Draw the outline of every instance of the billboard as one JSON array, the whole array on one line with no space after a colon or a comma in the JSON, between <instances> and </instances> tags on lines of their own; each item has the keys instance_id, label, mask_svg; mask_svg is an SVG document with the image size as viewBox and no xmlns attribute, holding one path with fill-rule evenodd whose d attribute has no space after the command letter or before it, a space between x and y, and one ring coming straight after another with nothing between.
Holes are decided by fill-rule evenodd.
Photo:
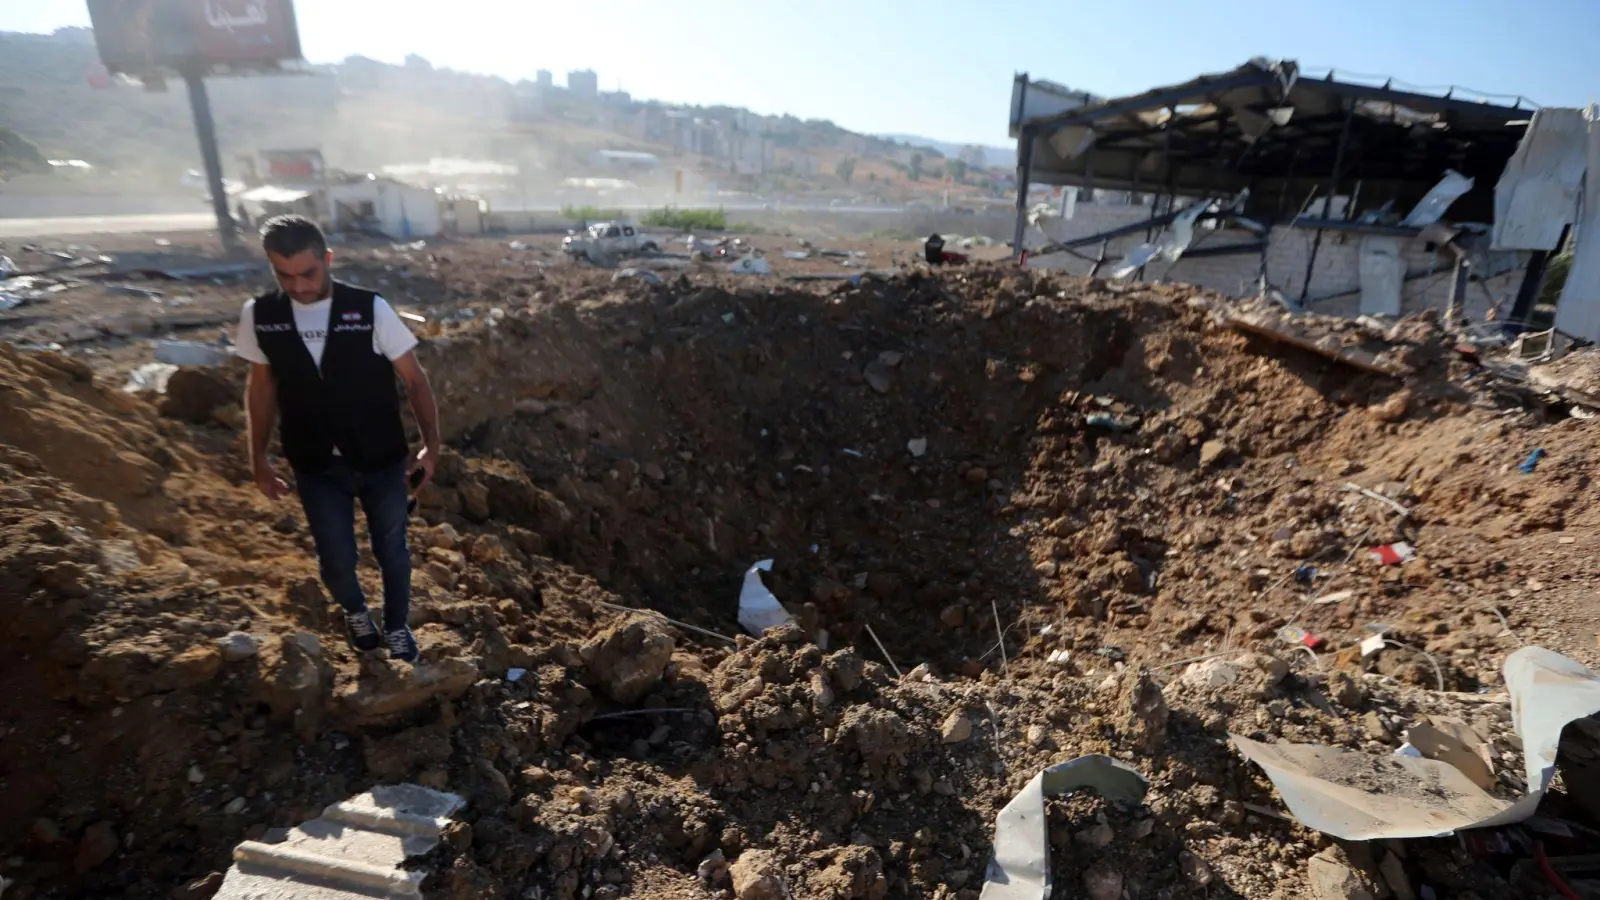
<instances>
[{"instance_id":1,"label":"billboard","mask_svg":"<svg viewBox=\"0 0 1600 900\"><path fill-rule=\"evenodd\" d=\"M292 0L87 0L100 57L110 72L138 75L151 72L195 68L208 72L218 69L276 68L278 61L301 58Z\"/></svg>"}]
</instances>

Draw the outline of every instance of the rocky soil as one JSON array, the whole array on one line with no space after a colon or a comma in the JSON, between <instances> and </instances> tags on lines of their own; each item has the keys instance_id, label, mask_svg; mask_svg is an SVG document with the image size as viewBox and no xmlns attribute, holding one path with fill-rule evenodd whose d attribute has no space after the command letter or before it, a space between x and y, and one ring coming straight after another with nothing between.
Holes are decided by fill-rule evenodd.
<instances>
[{"instance_id":1,"label":"rocky soil","mask_svg":"<svg viewBox=\"0 0 1600 900\"><path fill-rule=\"evenodd\" d=\"M408 780L463 793L470 805L430 859L438 898L976 897L990 853L994 815L1041 767L1088 753L1113 754L1151 779L1144 804L1128 807L1083 794L1050 801L1056 890L1101 898L1352 897L1428 886L1441 898L1546 896L1544 883L1454 840L1342 846L1287 820L1267 780L1228 747L1227 733L1392 751L1420 715L1456 715L1496 742L1504 771L1520 773L1498 672L1505 653L1534 642L1596 664L1594 423L1497 403L1428 319L1409 321L1390 344L1417 373L1402 382L1231 330L1214 313L1221 300L1178 287L1122 286L990 267L800 284L694 268L652 285L599 271L501 263L505 248L479 241L431 258L420 354L438 390L450 451L411 528L420 666L357 658L344 644L296 503L269 504L248 483L238 369L182 370L162 395L121 391L134 344L0 355L0 870L11 898L209 896L235 842L298 822L372 783ZM737 594L746 567L774 558L766 583L798 620L759 639L738 634ZM1400 540L1416 548L1414 561L1382 566L1367 551ZM1356 645L1378 630L1398 644L1364 658ZM1531 475L1515 469L1536 446L1549 453Z\"/></svg>"}]
</instances>

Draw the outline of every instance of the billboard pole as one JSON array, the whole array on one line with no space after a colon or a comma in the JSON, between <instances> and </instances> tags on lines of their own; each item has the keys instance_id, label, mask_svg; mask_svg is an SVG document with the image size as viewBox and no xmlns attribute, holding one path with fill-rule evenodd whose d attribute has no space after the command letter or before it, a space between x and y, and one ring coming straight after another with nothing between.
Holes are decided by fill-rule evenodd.
<instances>
[{"instance_id":1,"label":"billboard pole","mask_svg":"<svg viewBox=\"0 0 1600 900\"><path fill-rule=\"evenodd\" d=\"M241 250L241 245L228 205L228 200L224 186L221 162L212 113L202 71L199 67L188 66L182 72L187 89L220 238L225 249L230 252Z\"/></svg>"}]
</instances>

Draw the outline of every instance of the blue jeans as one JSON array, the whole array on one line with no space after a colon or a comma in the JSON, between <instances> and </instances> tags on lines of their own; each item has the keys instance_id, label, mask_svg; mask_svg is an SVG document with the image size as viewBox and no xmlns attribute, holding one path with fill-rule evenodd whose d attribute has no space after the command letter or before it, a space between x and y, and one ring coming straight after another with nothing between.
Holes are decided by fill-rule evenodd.
<instances>
[{"instance_id":1,"label":"blue jeans","mask_svg":"<svg viewBox=\"0 0 1600 900\"><path fill-rule=\"evenodd\" d=\"M407 624L409 614L411 562L406 539L408 496L406 480L410 459L376 472L359 472L337 456L329 468L316 472L295 470L296 485L316 548L322 581L336 602L348 612L357 613L367 610L366 600L356 574L359 555L355 536L354 507L358 498L366 515L372 549L381 571L384 594L384 631L396 630Z\"/></svg>"}]
</instances>

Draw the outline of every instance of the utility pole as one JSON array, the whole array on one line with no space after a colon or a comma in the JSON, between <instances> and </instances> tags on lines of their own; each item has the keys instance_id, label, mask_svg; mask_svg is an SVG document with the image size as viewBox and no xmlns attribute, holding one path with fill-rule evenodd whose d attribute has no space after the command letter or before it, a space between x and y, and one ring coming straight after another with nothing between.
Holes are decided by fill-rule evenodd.
<instances>
[{"instance_id":1,"label":"utility pole","mask_svg":"<svg viewBox=\"0 0 1600 900\"><path fill-rule=\"evenodd\" d=\"M182 72L189 98L220 238L225 250L231 253L242 249L234 220L231 215L224 186L221 161L211 109L202 71L195 67L186 67Z\"/></svg>"}]
</instances>

